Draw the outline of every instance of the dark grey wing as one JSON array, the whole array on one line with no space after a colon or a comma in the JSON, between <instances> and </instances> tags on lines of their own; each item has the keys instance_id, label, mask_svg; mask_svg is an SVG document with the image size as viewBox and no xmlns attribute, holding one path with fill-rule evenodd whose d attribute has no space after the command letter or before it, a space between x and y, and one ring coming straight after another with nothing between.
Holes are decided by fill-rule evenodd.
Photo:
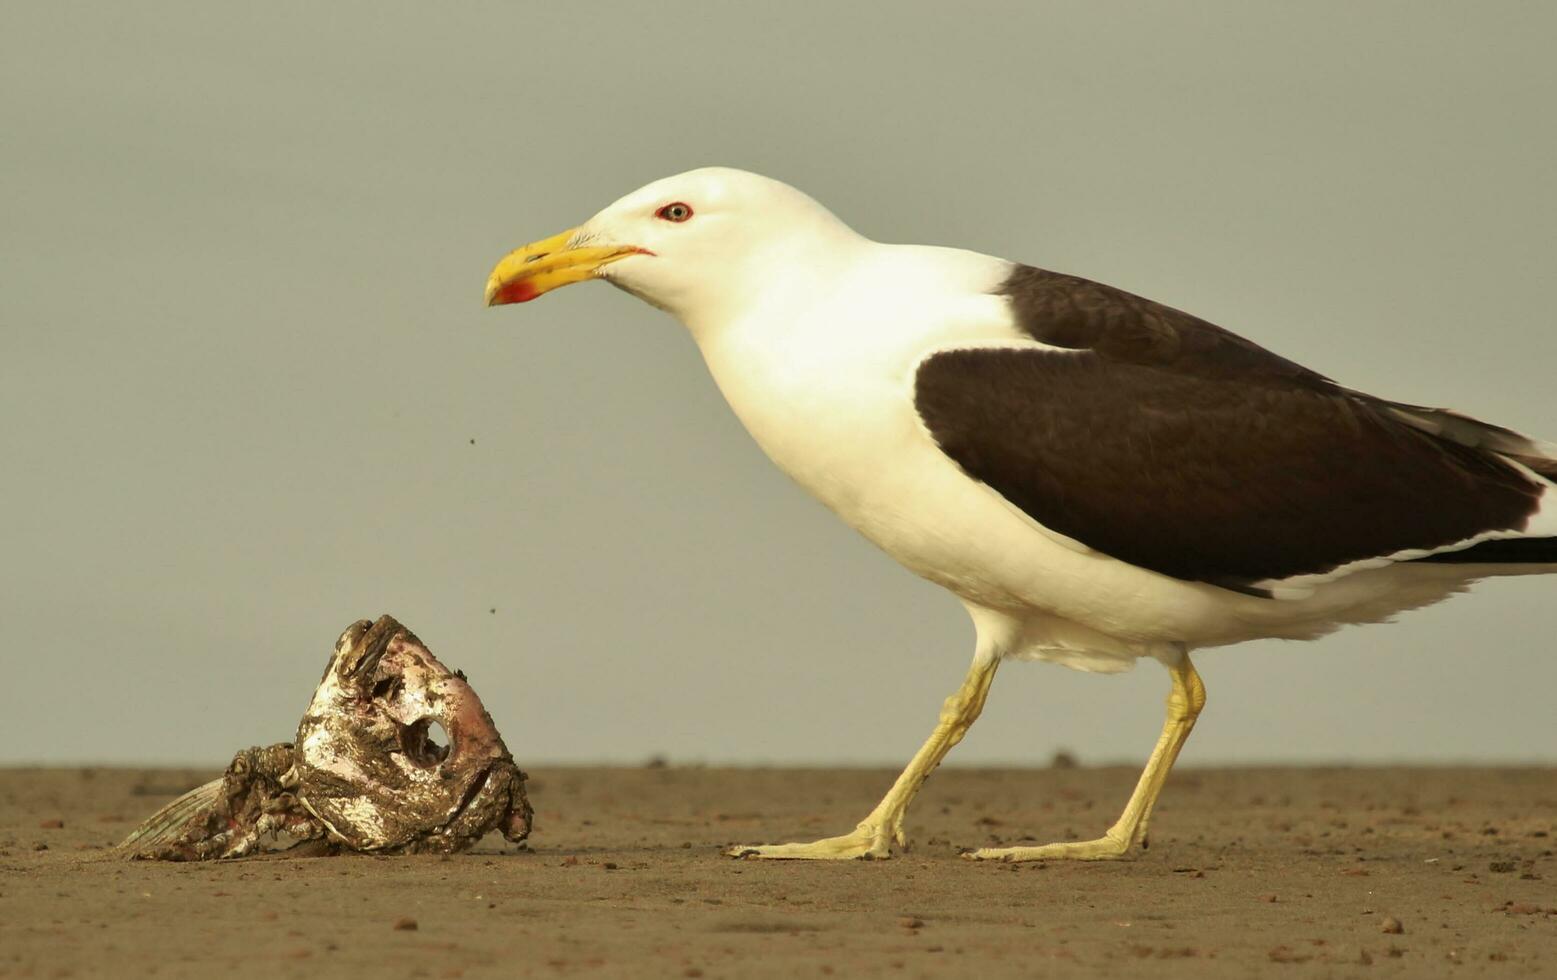
<instances>
[{"instance_id":1,"label":"dark grey wing","mask_svg":"<svg viewBox=\"0 0 1557 980\"><path fill-rule=\"evenodd\" d=\"M1238 336L1175 310L1087 280L1019 267L1005 287L1019 322L1034 339L1058 348L972 348L941 351L922 361L915 380L915 408L939 447L971 476L989 485L1040 524L1118 559L1174 577L1259 593L1256 583L1327 572L1361 559L1446 548L1491 531L1523 529L1544 488L1493 452L1434 435L1391 414L1389 404L1351 392Z\"/></svg>"}]
</instances>

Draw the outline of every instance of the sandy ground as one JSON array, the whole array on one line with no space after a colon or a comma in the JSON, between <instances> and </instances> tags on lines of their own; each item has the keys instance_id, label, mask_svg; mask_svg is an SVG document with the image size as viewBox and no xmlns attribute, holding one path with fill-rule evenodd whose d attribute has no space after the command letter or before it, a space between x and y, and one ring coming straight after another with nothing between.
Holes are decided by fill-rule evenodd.
<instances>
[{"instance_id":1,"label":"sandy ground","mask_svg":"<svg viewBox=\"0 0 1557 980\"><path fill-rule=\"evenodd\" d=\"M0 977L181 976L266 977L704 976L1000 976L1307 977L1557 976L1557 770L1185 770L1170 781L1148 853L1116 863L976 864L957 859L959 846L1096 835L1111 820L1136 776L1126 769L944 770L933 777L908 823L915 850L885 863L745 863L718 857L719 844L821 836L853 827L893 775L876 771L571 768L532 772L538 828L527 851L490 837L476 852L452 857L278 858L186 865L113 861L103 851L169 796L209 776L195 771L0 770Z\"/></svg>"}]
</instances>

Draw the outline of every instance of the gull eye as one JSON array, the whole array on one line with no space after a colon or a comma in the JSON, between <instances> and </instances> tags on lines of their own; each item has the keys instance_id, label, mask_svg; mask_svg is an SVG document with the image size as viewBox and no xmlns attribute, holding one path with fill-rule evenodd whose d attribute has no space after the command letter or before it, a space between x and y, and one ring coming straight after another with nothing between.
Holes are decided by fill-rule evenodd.
<instances>
[{"instance_id":1,"label":"gull eye","mask_svg":"<svg viewBox=\"0 0 1557 980\"><path fill-rule=\"evenodd\" d=\"M655 213L658 218L674 222L684 222L691 218L694 210L687 204L682 202L675 202L661 207Z\"/></svg>"}]
</instances>

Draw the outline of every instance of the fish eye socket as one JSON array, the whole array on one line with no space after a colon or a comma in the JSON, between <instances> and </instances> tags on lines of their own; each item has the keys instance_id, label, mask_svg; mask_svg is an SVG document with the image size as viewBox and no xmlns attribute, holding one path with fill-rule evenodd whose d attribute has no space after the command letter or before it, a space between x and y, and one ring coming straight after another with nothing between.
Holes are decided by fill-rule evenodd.
<instances>
[{"instance_id":1,"label":"fish eye socket","mask_svg":"<svg viewBox=\"0 0 1557 980\"><path fill-rule=\"evenodd\" d=\"M692 217L693 211L689 204L682 202L675 202L661 207L655 212L657 218L674 222L684 222Z\"/></svg>"}]
</instances>

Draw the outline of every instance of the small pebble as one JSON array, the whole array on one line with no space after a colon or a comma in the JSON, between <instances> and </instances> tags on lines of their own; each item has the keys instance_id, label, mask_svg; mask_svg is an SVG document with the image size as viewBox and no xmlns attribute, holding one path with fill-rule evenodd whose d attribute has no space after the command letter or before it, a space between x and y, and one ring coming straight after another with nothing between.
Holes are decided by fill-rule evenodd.
<instances>
[{"instance_id":1,"label":"small pebble","mask_svg":"<svg viewBox=\"0 0 1557 980\"><path fill-rule=\"evenodd\" d=\"M1398 935L1404 933L1403 923L1397 918L1391 916L1385 918L1381 924L1381 933Z\"/></svg>"},{"instance_id":2,"label":"small pebble","mask_svg":"<svg viewBox=\"0 0 1557 980\"><path fill-rule=\"evenodd\" d=\"M393 924L392 928L396 931L416 931L419 927L416 919L408 916L398 918Z\"/></svg>"}]
</instances>

